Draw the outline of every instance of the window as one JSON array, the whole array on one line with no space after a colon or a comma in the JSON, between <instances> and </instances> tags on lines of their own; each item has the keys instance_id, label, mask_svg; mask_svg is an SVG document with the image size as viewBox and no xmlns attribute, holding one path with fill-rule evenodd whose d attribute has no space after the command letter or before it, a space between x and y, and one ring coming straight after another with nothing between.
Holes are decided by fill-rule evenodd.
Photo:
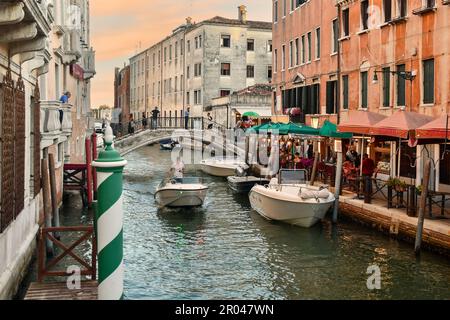
<instances>
[{"instance_id":1,"label":"window","mask_svg":"<svg viewBox=\"0 0 450 320\"><path fill-rule=\"evenodd\" d=\"M286 54L285 49L285 45L282 45L282 70L283 72L285 69L285 61L286 63L285 59L286 55L284 54Z\"/></svg>"},{"instance_id":2,"label":"window","mask_svg":"<svg viewBox=\"0 0 450 320\"><path fill-rule=\"evenodd\" d=\"M221 91L220 89L220 97L224 97L229 96L231 92L230 90L226 90L222 89Z\"/></svg>"},{"instance_id":3,"label":"window","mask_svg":"<svg viewBox=\"0 0 450 320\"><path fill-rule=\"evenodd\" d=\"M390 68L388 67L382 69L383 71L383 107L389 107L390 105L390 75L391 77Z\"/></svg>"},{"instance_id":4,"label":"window","mask_svg":"<svg viewBox=\"0 0 450 320\"><path fill-rule=\"evenodd\" d=\"M187 43L187 51L190 52L190 40L188 40Z\"/></svg>"},{"instance_id":5,"label":"window","mask_svg":"<svg viewBox=\"0 0 450 320\"><path fill-rule=\"evenodd\" d=\"M293 41L290 41L289 46L289 67L292 68L294 64L294 50Z\"/></svg>"},{"instance_id":6,"label":"window","mask_svg":"<svg viewBox=\"0 0 450 320\"><path fill-rule=\"evenodd\" d=\"M365 72L361 72L361 108L367 108L368 106L368 73L366 70Z\"/></svg>"},{"instance_id":7,"label":"window","mask_svg":"<svg viewBox=\"0 0 450 320\"><path fill-rule=\"evenodd\" d=\"M230 35L222 35L221 38L221 47L228 48L230 48L231 44L231 39Z\"/></svg>"},{"instance_id":8,"label":"window","mask_svg":"<svg viewBox=\"0 0 450 320\"><path fill-rule=\"evenodd\" d=\"M424 73L423 81L423 90L424 94L423 103L426 104L433 104L434 102L434 86L435 81L434 76L434 59L430 59L428 60L424 60L423 63L423 75Z\"/></svg>"},{"instance_id":9,"label":"window","mask_svg":"<svg viewBox=\"0 0 450 320\"><path fill-rule=\"evenodd\" d=\"M186 75L187 79L190 79L190 66L187 66Z\"/></svg>"},{"instance_id":10,"label":"window","mask_svg":"<svg viewBox=\"0 0 450 320\"><path fill-rule=\"evenodd\" d=\"M247 78L254 78L254 66L252 65L248 65L247 68Z\"/></svg>"},{"instance_id":11,"label":"window","mask_svg":"<svg viewBox=\"0 0 450 320\"><path fill-rule=\"evenodd\" d=\"M272 40L268 40L267 46L267 50L268 52L272 52L273 50Z\"/></svg>"},{"instance_id":12,"label":"window","mask_svg":"<svg viewBox=\"0 0 450 320\"><path fill-rule=\"evenodd\" d=\"M199 38L199 48L202 48L202 36L201 35L197 38Z\"/></svg>"},{"instance_id":13,"label":"window","mask_svg":"<svg viewBox=\"0 0 450 320\"><path fill-rule=\"evenodd\" d=\"M184 52L184 43L182 42L180 42L180 56L183 56Z\"/></svg>"},{"instance_id":14,"label":"window","mask_svg":"<svg viewBox=\"0 0 450 320\"><path fill-rule=\"evenodd\" d=\"M172 45L170 45L169 48L169 61L172 61Z\"/></svg>"},{"instance_id":15,"label":"window","mask_svg":"<svg viewBox=\"0 0 450 320\"><path fill-rule=\"evenodd\" d=\"M269 80L269 82L272 78L272 66L268 66L267 69L267 77Z\"/></svg>"},{"instance_id":16,"label":"window","mask_svg":"<svg viewBox=\"0 0 450 320\"><path fill-rule=\"evenodd\" d=\"M349 36L349 9L347 8L342 11L342 20L343 36L345 37Z\"/></svg>"},{"instance_id":17,"label":"window","mask_svg":"<svg viewBox=\"0 0 450 320\"><path fill-rule=\"evenodd\" d=\"M347 110L349 107L349 77L348 75L344 75L342 78L343 90L343 103L342 107Z\"/></svg>"},{"instance_id":18,"label":"window","mask_svg":"<svg viewBox=\"0 0 450 320\"><path fill-rule=\"evenodd\" d=\"M194 104L197 105L201 104L201 90L195 90L194 93Z\"/></svg>"},{"instance_id":19,"label":"window","mask_svg":"<svg viewBox=\"0 0 450 320\"><path fill-rule=\"evenodd\" d=\"M308 43L308 59L309 63L311 61L312 53L312 35L310 31L307 35Z\"/></svg>"},{"instance_id":20,"label":"window","mask_svg":"<svg viewBox=\"0 0 450 320\"><path fill-rule=\"evenodd\" d=\"M407 1L405 0L397 0L397 7L398 17L402 18L407 16Z\"/></svg>"},{"instance_id":21,"label":"window","mask_svg":"<svg viewBox=\"0 0 450 320\"><path fill-rule=\"evenodd\" d=\"M179 57L178 56L178 43L176 40L175 45L175 58Z\"/></svg>"},{"instance_id":22,"label":"window","mask_svg":"<svg viewBox=\"0 0 450 320\"><path fill-rule=\"evenodd\" d=\"M303 65L306 61L306 52L305 39L305 35L302 35L301 40L302 52L301 50L302 60Z\"/></svg>"},{"instance_id":23,"label":"window","mask_svg":"<svg viewBox=\"0 0 450 320\"><path fill-rule=\"evenodd\" d=\"M176 75L175 79L174 92L178 92L178 78Z\"/></svg>"},{"instance_id":24,"label":"window","mask_svg":"<svg viewBox=\"0 0 450 320\"><path fill-rule=\"evenodd\" d=\"M221 75L224 76L230 76L231 74L231 67L230 63L222 63L221 66Z\"/></svg>"},{"instance_id":25,"label":"window","mask_svg":"<svg viewBox=\"0 0 450 320\"><path fill-rule=\"evenodd\" d=\"M316 31L316 59L320 59L321 51L321 44L320 46L321 38L321 32L320 28L317 28Z\"/></svg>"},{"instance_id":26,"label":"window","mask_svg":"<svg viewBox=\"0 0 450 320\"><path fill-rule=\"evenodd\" d=\"M328 81L326 84L326 113L329 114L335 114L337 109L336 107L336 103L337 99L336 100L337 94L337 81Z\"/></svg>"},{"instance_id":27,"label":"window","mask_svg":"<svg viewBox=\"0 0 450 320\"><path fill-rule=\"evenodd\" d=\"M194 77L200 77L202 73L202 64L200 63L198 63L194 65Z\"/></svg>"},{"instance_id":28,"label":"window","mask_svg":"<svg viewBox=\"0 0 450 320\"><path fill-rule=\"evenodd\" d=\"M255 43L254 39L248 39L247 42L247 51L254 51L255 47Z\"/></svg>"},{"instance_id":29,"label":"window","mask_svg":"<svg viewBox=\"0 0 450 320\"><path fill-rule=\"evenodd\" d=\"M278 1L276 1L274 2L273 15L273 19L274 23L278 22Z\"/></svg>"},{"instance_id":30,"label":"window","mask_svg":"<svg viewBox=\"0 0 450 320\"><path fill-rule=\"evenodd\" d=\"M392 17L392 0L383 0L384 19L385 22L387 22L391 21Z\"/></svg>"},{"instance_id":31,"label":"window","mask_svg":"<svg viewBox=\"0 0 450 320\"><path fill-rule=\"evenodd\" d=\"M172 93L172 78L170 78L168 84L168 93Z\"/></svg>"},{"instance_id":32,"label":"window","mask_svg":"<svg viewBox=\"0 0 450 320\"><path fill-rule=\"evenodd\" d=\"M299 47L299 39L297 39L299 38L295 39L295 65L299 65L299 60L300 62L299 55L300 54Z\"/></svg>"},{"instance_id":33,"label":"window","mask_svg":"<svg viewBox=\"0 0 450 320\"><path fill-rule=\"evenodd\" d=\"M332 49L333 49L332 53L337 53L338 49L339 30L338 25L338 21L336 18L332 23L333 36L332 43Z\"/></svg>"},{"instance_id":34,"label":"window","mask_svg":"<svg viewBox=\"0 0 450 320\"><path fill-rule=\"evenodd\" d=\"M164 62L168 61L167 60L167 48L164 48Z\"/></svg>"},{"instance_id":35,"label":"window","mask_svg":"<svg viewBox=\"0 0 450 320\"><path fill-rule=\"evenodd\" d=\"M291 4L290 12L291 10L291 12L295 10L295 1L297 0L290 0Z\"/></svg>"},{"instance_id":36,"label":"window","mask_svg":"<svg viewBox=\"0 0 450 320\"><path fill-rule=\"evenodd\" d=\"M274 72L277 72L278 70L278 51L279 50L275 49L274 54Z\"/></svg>"},{"instance_id":37,"label":"window","mask_svg":"<svg viewBox=\"0 0 450 320\"><path fill-rule=\"evenodd\" d=\"M198 37L195 37L194 41L195 39L195 49L198 49L199 48L199 44Z\"/></svg>"},{"instance_id":38,"label":"window","mask_svg":"<svg viewBox=\"0 0 450 320\"><path fill-rule=\"evenodd\" d=\"M361 24L362 30L367 30L368 28L369 12L368 14L369 6L369 2L368 0L364 0L362 1L361 2Z\"/></svg>"},{"instance_id":39,"label":"window","mask_svg":"<svg viewBox=\"0 0 450 320\"><path fill-rule=\"evenodd\" d=\"M189 90L186 94L186 101L187 105L190 105L190 94Z\"/></svg>"},{"instance_id":40,"label":"window","mask_svg":"<svg viewBox=\"0 0 450 320\"><path fill-rule=\"evenodd\" d=\"M406 81L403 77L399 76L397 76L397 106L405 106L406 104ZM406 70L405 69L405 65L403 64L397 66L397 71L401 72Z\"/></svg>"},{"instance_id":41,"label":"window","mask_svg":"<svg viewBox=\"0 0 450 320\"><path fill-rule=\"evenodd\" d=\"M287 13L287 0L283 0L283 17L285 17Z\"/></svg>"}]
</instances>

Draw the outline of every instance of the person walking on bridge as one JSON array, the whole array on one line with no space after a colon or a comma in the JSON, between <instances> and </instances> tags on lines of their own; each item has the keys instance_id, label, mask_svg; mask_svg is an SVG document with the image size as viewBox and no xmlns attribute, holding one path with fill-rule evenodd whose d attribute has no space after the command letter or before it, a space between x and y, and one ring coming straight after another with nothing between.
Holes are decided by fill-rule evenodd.
<instances>
[{"instance_id":1,"label":"person walking on bridge","mask_svg":"<svg viewBox=\"0 0 450 320\"><path fill-rule=\"evenodd\" d=\"M185 129L188 130L189 128L189 122L190 112L190 108L186 108L188 109L186 110L184 115L185 119Z\"/></svg>"},{"instance_id":2,"label":"person walking on bridge","mask_svg":"<svg viewBox=\"0 0 450 320\"><path fill-rule=\"evenodd\" d=\"M152 128L153 130L157 130L158 120L158 119L160 112L158 109L158 107L154 107L156 108L152 111Z\"/></svg>"}]
</instances>

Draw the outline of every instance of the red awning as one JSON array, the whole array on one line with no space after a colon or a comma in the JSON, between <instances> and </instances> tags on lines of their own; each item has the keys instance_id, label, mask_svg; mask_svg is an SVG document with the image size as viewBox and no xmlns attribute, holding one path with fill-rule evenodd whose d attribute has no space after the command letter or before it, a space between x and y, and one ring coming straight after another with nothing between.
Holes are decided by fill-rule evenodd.
<instances>
[{"instance_id":1,"label":"red awning","mask_svg":"<svg viewBox=\"0 0 450 320\"><path fill-rule=\"evenodd\" d=\"M407 139L409 136L410 132L413 132L417 129L432 121L434 119L432 117L414 112L402 111L398 111L391 116L373 126L373 127L370 131L371 135L387 136L392 137Z\"/></svg>"},{"instance_id":2,"label":"red awning","mask_svg":"<svg viewBox=\"0 0 450 320\"><path fill-rule=\"evenodd\" d=\"M342 132L342 133L346 132L367 135L369 134L370 130L374 125L387 118L387 117L381 114L367 111L357 110L359 111L350 111L348 121L341 123L338 127L338 132Z\"/></svg>"},{"instance_id":3,"label":"red awning","mask_svg":"<svg viewBox=\"0 0 450 320\"><path fill-rule=\"evenodd\" d=\"M450 115L446 114L435 120L424 125L416 130L416 137L419 139L443 139L450 138Z\"/></svg>"}]
</instances>

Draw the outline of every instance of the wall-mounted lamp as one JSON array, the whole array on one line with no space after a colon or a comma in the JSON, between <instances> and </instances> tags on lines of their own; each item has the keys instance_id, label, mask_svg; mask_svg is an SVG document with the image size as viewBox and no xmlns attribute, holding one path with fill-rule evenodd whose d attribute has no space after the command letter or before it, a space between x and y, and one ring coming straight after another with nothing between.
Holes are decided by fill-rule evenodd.
<instances>
[{"instance_id":1,"label":"wall-mounted lamp","mask_svg":"<svg viewBox=\"0 0 450 320\"><path fill-rule=\"evenodd\" d=\"M396 75L404 79L409 81L413 81L416 77L416 71L387 71L383 70L379 71L375 70L377 71L374 71L373 84L377 84L379 80L378 77L378 73L386 74L387 73L391 73L392 75Z\"/></svg>"}]
</instances>

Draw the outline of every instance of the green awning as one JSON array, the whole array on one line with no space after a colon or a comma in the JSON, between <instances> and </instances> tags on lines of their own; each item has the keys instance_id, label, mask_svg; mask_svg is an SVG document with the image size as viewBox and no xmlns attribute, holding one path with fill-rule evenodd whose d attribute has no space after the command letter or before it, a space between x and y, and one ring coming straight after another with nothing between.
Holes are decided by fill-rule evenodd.
<instances>
[{"instance_id":1,"label":"green awning","mask_svg":"<svg viewBox=\"0 0 450 320\"><path fill-rule=\"evenodd\" d=\"M287 135L291 134L306 135L319 136L319 130L308 126L302 125L298 125L291 122L287 124L285 123L267 123L260 126L254 127L248 130L249 133L255 133L259 134L261 132L276 132L281 135Z\"/></svg>"},{"instance_id":2,"label":"green awning","mask_svg":"<svg viewBox=\"0 0 450 320\"><path fill-rule=\"evenodd\" d=\"M327 137L342 139L352 139L354 134L350 133L342 133L338 132L337 125L336 125L331 122L327 120L324 123L323 127L321 128L319 132L320 136Z\"/></svg>"},{"instance_id":3,"label":"green awning","mask_svg":"<svg viewBox=\"0 0 450 320\"><path fill-rule=\"evenodd\" d=\"M258 113L251 111L247 112L246 112L241 116L247 117L251 117L258 118L261 116Z\"/></svg>"}]
</instances>

